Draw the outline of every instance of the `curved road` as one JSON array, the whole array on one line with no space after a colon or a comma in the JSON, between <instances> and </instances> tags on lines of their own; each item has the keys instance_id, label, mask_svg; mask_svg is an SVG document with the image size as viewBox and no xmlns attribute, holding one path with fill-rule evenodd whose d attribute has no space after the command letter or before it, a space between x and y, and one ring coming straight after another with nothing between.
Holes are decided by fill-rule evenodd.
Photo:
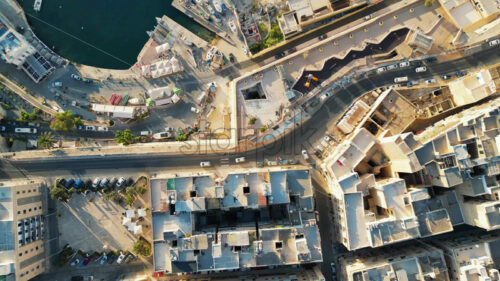
<instances>
[{"instance_id":1,"label":"curved road","mask_svg":"<svg viewBox=\"0 0 500 281\"><path fill-rule=\"evenodd\" d=\"M500 62L500 45L491 48L484 44L478 52L452 61L438 62L427 65L428 71L423 73L415 73L414 68L420 62L413 62L411 67L377 74L373 71L344 88L338 88L334 95L308 120L289 134L264 147L238 154L234 153L220 154L211 153L191 155L170 155L166 154L150 155L124 155L100 157L92 157L80 159L53 159L49 160L41 159L34 160L12 161L4 160L0 162L0 178L5 179L21 177L25 175L47 176L55 176L66 175L81 176L88 173L93 174L135 174L139 172L146 172L150 173L173 168L180 170L184 168L198 167L200 161L209 160L215 166L221 165L221 159L229 158L230 163L234 164L234 157L239 156L246 156L248 162L244 165L253 166L253 161L273 160L278 156L284 159L297 158L303 148L310 148L312 143L321 137L327 130L328 121L334 120L340 114L358 97L366 92L385 85L393 84L394 76L408 76L410 81L430 78L437 75L452 74L458 71L482 66L495 64Z\"/></svg>"}]
</instances>

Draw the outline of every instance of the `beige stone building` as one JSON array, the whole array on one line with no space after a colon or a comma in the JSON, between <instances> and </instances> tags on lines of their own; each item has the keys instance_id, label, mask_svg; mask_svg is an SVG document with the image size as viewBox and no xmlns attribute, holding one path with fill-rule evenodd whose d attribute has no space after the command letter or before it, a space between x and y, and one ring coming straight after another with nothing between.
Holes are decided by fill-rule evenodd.
<instances>
[{"instance_id":1,"label":"beige stone building","mask_svg":"<svg viewBox=\"0 0 500 281\"><path fill-rule=\"evenodd\" d=\"M445 259L449 269L448 271L451 279L455 281L482 280L496 281L500 280L499 267L500 269L500 257L497 252L500 248L500 232L496 232L485 234L475 234L456 236L452 238L448 237L437 240L434 244L445 252Z\"/></svg>"},{"instance_id":2,"label":"beige stone building","mask_svg":"<svg viewBox=\"0 0 500 281\"><path fill-rule=\"evenodd\" d=\"M481 71L469 74L465 76L460 79L457 79L449 83L448 84L450 91L453 96L454 103L458 106L469 104L483 99L495 93L496 93L497 89L490 70L484 69Z\"/></svg>"},{"instance_id":3,"label":"beige stone building","mask_svg":"<svg viewBox=\"0 0 500 281\"><path fill-rule=\"evenodd\" d=\"M18 181L10 181L0 182L0 230L1 234L0 249L0 279L5 278L4 280L29 280L45 271L45 252L43 236L44 230L42 198L41 185L39 181L33 180L22 180Z\"/></svg>"},{"instance_id":4,"label":"beige stone building","mask_svg":"<svg viewBox=\"0 0 500 281\"><path fill-rule=\"evenodd\" d=\"M485 24L498 18L500 10L498 3L494 0L439 0L444 12L454 25L463 30L468 31L476 29Z\"/></svg>"},{"instance_id":5,"label":"beige stone building","mask_svg":"<svg viewBox=\"0 0 500 281\"><path fill-rule=\"evenodd\" d=\"M431 246L423 246L420 244L412 244L401 247L387 247L382 251L375 251L371 250L359 251L355 254L348 254L339 258L339 268L343 280L348 281L390 280L433 280L448 281L449 279L446 264L442 250Z\"/></svg>"}]
</instances>

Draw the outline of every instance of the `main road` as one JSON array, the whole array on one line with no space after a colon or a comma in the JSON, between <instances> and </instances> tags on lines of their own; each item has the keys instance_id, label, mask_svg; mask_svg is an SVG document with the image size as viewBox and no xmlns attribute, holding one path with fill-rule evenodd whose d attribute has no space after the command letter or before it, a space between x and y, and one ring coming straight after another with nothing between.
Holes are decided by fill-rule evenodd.
<instances>
[{"instance_id":1,"label":"main road","mask_svg":"<svg viewBox=\"0 0 500 281\"><path fill-rule=\"evenodd\" d=\"M0 179L20 178L26 175L43 176L82 176L86 174L135 174L140 172L153 173L167 169L175 169L179 170L199 166L200 161L211 161L213 165L218 165L228 157L233 164L235 156L246 156L248 165L254 165L254 161L273 160L277 157L285 159L296 158L302 149L310 149L313 143L327 131L328 122L334 120L358 97L367 92L379 87L392 84L395 76L408 76L410 81L429 78L447 74L453 74L458 71L470 69L496 64L500 62L500 46L490 47L486 44L482 44L479 51L457 59L449 61L432 63L427 65L427 71L422 73L416 73L413 68L421 62L413 62L411 67L389 71L378 74L373 71L365 73L364 77L356 80L344 88L338 88L332 97L324 103L320 109L314 113L312 117L285 136L277 138L275 142L263 147L246 152L218 154L210 152L195 154L174 154L97 156L78 158L39 159L27 160L1 160L0 165Z\"/></svg>"}]
</instances>

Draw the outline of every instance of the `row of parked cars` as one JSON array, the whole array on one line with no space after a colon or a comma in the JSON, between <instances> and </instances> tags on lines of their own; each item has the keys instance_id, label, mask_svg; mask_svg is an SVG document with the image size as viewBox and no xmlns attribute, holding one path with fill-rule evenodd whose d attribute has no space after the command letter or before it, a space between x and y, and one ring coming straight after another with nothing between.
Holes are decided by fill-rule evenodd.
<instances>
[{"instance_id":1,"label":"row of parked cars","mask_svg":"<svg viewBox=\"0 0 500 281\"><path fill-rule=\"evenodd\" d=\"M91 187L94 189L103 188L123 188L132 185L134 181L132 178L128 178L122 177L118 178L114 177L110 179L110 178L105 177L103 178L96 178L93 180L89 179L85 181L81 179L76 179L76 180L72 178L67 180L63 178L57 180L58 183L68 189L73 188L77 189L82 188L86 186Z\"/></svg>"},{"instance_id":2,"label":"row of parked cars","mask_svg":"<svg viewBox=\"0 0 500 281\"><path fill-rule=\"evenodd\" d=\"M117 264L124 264L138 259L138 257L133 254L129 252L126 254L120 251L120 255L118 257L113 254L109 255L105 254L100 257L101 258L96 259L96 262L100 264L98 265L108 264L112 264L116 261ZM75 258L75 259L71 261L70 266L74 267L75 266L86 266L93 260L89 257L85 257L87 258Z\"/></svg>"}]
</instances>

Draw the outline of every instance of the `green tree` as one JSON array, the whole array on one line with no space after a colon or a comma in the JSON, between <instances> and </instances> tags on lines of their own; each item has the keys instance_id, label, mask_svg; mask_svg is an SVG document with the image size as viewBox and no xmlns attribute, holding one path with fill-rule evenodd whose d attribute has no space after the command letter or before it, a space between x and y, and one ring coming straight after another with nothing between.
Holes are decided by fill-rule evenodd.
<instances>
[{"instance_id":1,"label":"green tree","mask_svg":"<svg viewBox=\"0 0 500 281\"><path fill-rule=\"evenodd\" d=\"M254 125L256 123L257 119L256 117L251 117L249 121L249 124Z\"/></svg>"},{"instance_id":2,"label":"green tree","mask_svg":"<svg viewBox=\"0 0 500 281\"><path fill-rule=\"evenodd\" d=\"M104 199L109 201L113 201L117 203L121 203L122 199L118 192L114 190L110 192L105 194L104 197Z\"/></svg>"},{"instance_id":3,"label":"green tree","mask_svg":"<svg viewBox=\"0 0 500 281\"><path fill-rule=\"evenodd\" d=\"M264 48L267 48L276 44L282 41L283 41L284 37L279 26L277 22L274 22L271 27L271 29L268 36L264 39L262 43Z\"/></svg>"},{"instance_id":4,"label":"green tree","mask_svg":"<svg viewBox=\"0 0 500 281\"><path fill-rule=\"evenodd\" d=\"M137 254L147 257L151 255L151 245L149 242L142 238L138 239L140 240L137 240L133 247L133 251Z\"/></svg>"},{"instance_id":5,"label":"green tree","mask_svg":"<svg viewBox=\"0 0 500 281\"><path fill-rule=\"evenodd\" d=\"M50 191L50 194L52 199L56 199L65 202L69 202L67 201L71 198L71 194L63 187L59 185L55 185Z\"/></svg>"},{"instance_id":6,"label":"green tree","mask_svg":"<svg viewBox=\"0 0 500 281\"><path fill-rule=\"evenodd\" d=\"M263 35L267 34L268 30L268 29L265 23L263 22L259 22L258 25L259 32L260 32L262 37Z\"/></svg>"},{"instance_id":7,"label":"green tree","mask_svg":"<svg viewBox=\"0 0 500 281\"><path fill-rule=\"evenodd\" d=\"M29 122L34 121L38 119L38 115L40 112L41 111L37 108L35 108L32 113L29 113L25 111L21 111L21 121L24 121Z\"/></svg>"},{"instance_id":8,"label":"green tree","mask_svg":"<svg viewBox=\"0 0 500 281\"><path fill-rule=\"evenodd\" d=\"M136 195L144 195L142 194L146 193L147 189L146 187L142 185L139 185L135 187L135 191Z\"/></svg>"},{"instance_id":9,"label":"green tree","mask_svg":"<svg viewBox=\"0 0 500 281\"><path fill-rule=\"evenodd\" d=\"M260 132L264 133L267 129L267 127L266 126L262 126L261 128L260 126Z\"/></svg>"},{"instance_id":10,"label":"green tree","mask_svg":"<svg viewBox=\"0 0 500 281\"><path fill-rule=\"evenodd\" d=\"M425 5L427 7L429 7L433 5L434 5L434 0L425 0L424 6Z\"/></svg>"},{"instance_id":11,"label":"green tree","mask_svg":"<svg viewBox=\"0 0 500 281\"><path fill-rule=\"evenodd\" d=\"M54 141L53 135L49 132L43 132L38 139L38 145L40 148L47 149L51 148Z\"/></svg>"},{"instance_id":12,"label":"green tree","mask_svg":"<svg viewBox=\"0 0 500 281\"><path fill-rule=\"evenodd\" d=\"M129 194L128 193L125 197L125 202L128 206L132 206L135 201L135 197Z\"/></svg>"},{"instance_id":13,"label":"green tree","mask_svg":"<svg viewBox=\"0 0 500 281\"><path fill-rule=\"evenodd\" d=\"M135 187L134 186L130 186L126 188L126 194L131 196L135 196L137 195L137 191Z\"/></svg>"},{"instance_id":14,"label":"green tree","mask_svg":"<svg viewBox=\"0 0 500 281\"><path fill-rule=\"evenodd\" d=\"M117 143L127 145L132 144L136 138L131 132L129 129L125 129L124 131L117 130L115 134L115 138Z\"/></svg>"},{"instance_id":15,"label":"green tree","mask_svg":"<svg viewBox=\"0 0 500 281\"><path fill-rule=\"evenodd\" d=\"M74 116L71 110L67 110L67 111L61 113L57 113L54 118L51 122L50 124L50 128L56 131L69 131L74 129L75 127L83 124L82 120L78 117Z\"/></svg>"},{"instance_id":16,"label":"green tree","mask_svg":"<svg viewBox=\"0 0 500 281\"><path fill-rule=\"evenodd\" d=\"M187 140L187 136L186 134L182 134L176 137L176 141L183 141Z\"/></svg>"}]
</instances>

